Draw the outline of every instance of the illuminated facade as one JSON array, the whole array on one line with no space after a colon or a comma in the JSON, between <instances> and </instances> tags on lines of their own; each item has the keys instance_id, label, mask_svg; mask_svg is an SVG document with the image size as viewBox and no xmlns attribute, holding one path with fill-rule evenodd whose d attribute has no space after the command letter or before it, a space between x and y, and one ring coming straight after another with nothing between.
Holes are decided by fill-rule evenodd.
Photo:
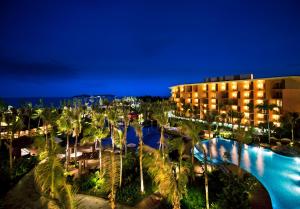
<instances>
[{"instance_id":1,"label":"illuminated facade","mask_svg":"<svg viewBox=\"0 0 300 209\"><path fill-rule=\"evenodd\" d=\"M254 107L260 104L268 103L278 105L271 111L269 111L269 118L275 125L280 126L280 117L286 112L300 112L300 76L275 77L254 79L252 74L247 75L229 76L204 79L206 80L201 83L177 85L170 87L171 91L171 98L177 105L179 111L183 111L187 106L194 110L198 110L196 117L200 119L204 119L205 115L208 111L216 111L221 115L222 113L226 113L230 110L245 113L241 123L247 125L253 125L257 126L260 123L266 122L267 118L267 114ZM233 122L237 121L233 118Z\"/></svg>"}]
</instances>

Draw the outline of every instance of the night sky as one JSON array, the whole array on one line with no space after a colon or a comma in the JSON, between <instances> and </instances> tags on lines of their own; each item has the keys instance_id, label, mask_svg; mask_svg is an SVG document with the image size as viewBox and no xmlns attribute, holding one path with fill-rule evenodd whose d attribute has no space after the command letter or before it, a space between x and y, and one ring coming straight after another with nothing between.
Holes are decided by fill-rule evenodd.
<instances>
[{"instance_id":1,"label":"night sky","mask_svg":"<svg viewBox=\"0 0 300 209\"><path fill-rule=\"evenodd\" d=\"M228 75L253 72L257 77L300 74L300 1L254 0L218 0L146 1L113 0L103 1L61 1L0 0L0 97L49 96L70 96L82 94L149 95L169 95L169 86L182 83L199 82L206 77Z\"/></svg>"}]
</instances>

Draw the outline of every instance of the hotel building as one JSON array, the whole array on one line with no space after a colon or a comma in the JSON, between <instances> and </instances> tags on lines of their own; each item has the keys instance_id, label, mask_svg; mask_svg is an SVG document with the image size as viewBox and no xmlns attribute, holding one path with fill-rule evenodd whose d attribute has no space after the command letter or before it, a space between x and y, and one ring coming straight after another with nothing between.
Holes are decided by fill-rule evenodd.
<instances>
[{"instance_id":1,"label":"hotel building","mask_svg":"<svg viewBox=\"0 0 300 209\"><path fill-rule=\"evenodd\" d=\"M184 107L188 106L198 110L197 118L204 119L205 114L209 111L216 111L221 114L228 112L228 109L244 113L244 117L241 124L257 126L260 123L266 122L267 118L267 114L259 110L256 106L263 103L274 104L277 106L273 110L269 112L269 118L275 125L280 126L280 117L286 112L300 112L300 76L275 77L254 79L252 74L247 75L229 76L211 78L207 78L204 82L192 84L183 84L170 87L171 91L171 98L177 105L179 111L183 111ZM237 119L233 119L234 123Z\"/></svg>"}]
</instances>

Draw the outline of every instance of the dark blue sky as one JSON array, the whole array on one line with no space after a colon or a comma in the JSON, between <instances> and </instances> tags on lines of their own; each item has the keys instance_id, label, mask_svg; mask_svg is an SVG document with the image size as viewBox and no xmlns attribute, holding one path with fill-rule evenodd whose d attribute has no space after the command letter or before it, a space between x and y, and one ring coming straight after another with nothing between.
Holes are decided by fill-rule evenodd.
<instances>
[{"instance_id":1,"label":"dark blue sky","mask_svg":"<svg viewBox=\"0 0 300 209\"><path fill-rule=\"evenodd\" d=\"M1 86L0 97L31 96L70 96L78 94L103 94L108 93L118 95L169 95L168 87L175 84L202 81L204 77L227 75L252 72L258 77L282 75L300 74L300 5L300 1L280 0L253 0L167 1L141 1L95 1L39 1L22 0L18 1L0 0L0 82Z\"/></svg>"}]
</instances>

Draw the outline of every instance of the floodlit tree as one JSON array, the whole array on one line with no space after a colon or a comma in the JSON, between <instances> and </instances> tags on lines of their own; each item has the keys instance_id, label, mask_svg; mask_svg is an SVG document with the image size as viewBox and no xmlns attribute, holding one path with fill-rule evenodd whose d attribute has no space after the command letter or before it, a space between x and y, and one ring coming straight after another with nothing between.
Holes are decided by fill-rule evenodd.
<instances>
[{"instance_id":1,"label":"floodlit tree","mask_svg":"<svg viewBox=\"0 0 300 209\"><path fill-rule=\"evenodd\" d=\"M105 126L105 115L102 113L100 113L93 111L91 113L91 122L88 123L88 127L86 128L84 132L84 136L81 140L81 144L92 143L99 144L99 168L100 174L102 171L102 140L108 136L109 132L107 128Z\"/></svg>"},{"instance_id":2,"label":"floodlit tree","mask_svg":"<svg viewBox=\"0 0 300 209\"><path fill-rule=\"evenodd\" d=\"M181 127L182 133L190 138L191 138L192 143L192 147L194 148L196 144L200 139L200 134L203 130L203 129L199 123L191 121L182 121ZM206 208L209 209L209 199L208 182L208 178L207 159L207 150L204 146L203 143L199 143L199 147L201 150L203 154L204 158L204 170L205 184L206 204ZM192 166L194 169L194 153L192 150Z\"/></svg>"},{"instance_id":3,"label":"floodlit tree","mask_svg":"<svg viewBox=\"0 0 300 209\"><path fill-rule=\"evenodd\" d=\"M271 143L271 139L270 126L270 122L269 118L270 112L271 111L278 106L274 104L270 104L266 101L262 104L256 105L256 108L263 112L266 115L267 119L267 124L268 140L270 145Z\"/></svg>"},{"instance_id":4,"label":"floodlit tree","mask_svg":"<svg viewBox=\"0 0 300 209\"><path fill-rule=\"evenodd\" d=\"M66 136L66 140L67 140L65 153L66 159L66 161L65 166L67 171L68 169L68 168L70 157L69 140L70 137L73 131L71 109L65 106L60 116L57 121L56 120L58 130L60 133L64 133Z\"/></svg>"},{"instance_id":5,"label":"floodlit tree","mask_svg":"<svg viewBox=\"0 0 300 209\"><path fill-rule=\"evenodd\" d=\"M294 142L294 137L295 139L294 134L295 136L294 132L297 122L298 121L300 120L300 116L299 113L293 112L289 112L285 114L283 118L283 121L290 129L291 130L292 142Z\"/></svg>"},{"instance_id":6,"label":"floodlit tree","mask_svg":"<svg viewBox=\"0 0 300 209\"><path fill-rule=\"evenodd\" d=\"M5 119L7 126L7 131L9 138L9 164L10 176L12 179L13 167L13 145L14 135L16 134L20 135L20 132L24 126L24 124L22 119L20 116L20 112L16 111L12 110L14 111L7 111L5 114Z\"/></svg>"},{"instance_id":7,"label":"floodlit tree","mask_svg":"<svg viewBox=\"0 0 300 209\"><path fill-rule=\"evenodd\" d=\"M153 117L157 121L160 126L161 132L160 134L159 149L162 153L164 158L165 154L165 148L166 144L165 140L164 131L165 127L167 126L169 121L168 118L168 114L171 108L171 107L168 101L160 101L155 104L155 105Z\"/></svg>"},{"instance_id":8,"label":"floodlit tree","mask_svg":"<svg viewBox=\"0 0 300 209\"><path fill-rule=\"evenodd\" d=\"M75 137L74 151L75 153L75 164L77 161L77 148L79 135L81 134L82 130L82 119L83 115L82 114L82 110L80 106L76 106L71 109L71 121L73 132L73 137Z\"/></svg>"},{"instance_id":9,"label":"floodlit tree","mask_svg":"<svg viewBox=\"0 0 300 209\"><path fill-rule=\"evenodd\" d=\"M168 158L163 158L161 153L155 149L148 146L144 146L145 153L144 162L148 172L157 186L160 194L168 199L168 201L172 203L173 209L180 209L180 201L187 192L186 185L188 181L188 175L189 171L186 167L182 166L179 169L176 163L170 162Z\"/></svg>"},{"instance_id":10,"label":"floodlit tree","mask_svg":"<svg viewBox=\"0 0 300 209\"><path fill-rule=\"evenodd\" d=\"M134 127L136 134L139 140L139 160L140 176L140 190L143 195L144 192L144 187L143 170L143 133L142 128L143 128L141 124L140 124L136 121L134 121L131 125Z\"/></svg>"},{"instance_id":11,"label":"floodlit tree","mask_svg":"<svg viewBox=\"0 0 300 209\"><path fill-rule=\"evenodd\" d=\"M41 193L50 200L55 201L56 204L62 208L71 209L75 208L76 204L74 196L75 192L73 188L66 181L64 174L64 170L63 166L60 161L56 156L58 148L52 137L49 142L51 142L49 147L46 151L47 157L42 161L38 164L34 170L35 181L39 188Z\"/></svg>"}]
</instances>

